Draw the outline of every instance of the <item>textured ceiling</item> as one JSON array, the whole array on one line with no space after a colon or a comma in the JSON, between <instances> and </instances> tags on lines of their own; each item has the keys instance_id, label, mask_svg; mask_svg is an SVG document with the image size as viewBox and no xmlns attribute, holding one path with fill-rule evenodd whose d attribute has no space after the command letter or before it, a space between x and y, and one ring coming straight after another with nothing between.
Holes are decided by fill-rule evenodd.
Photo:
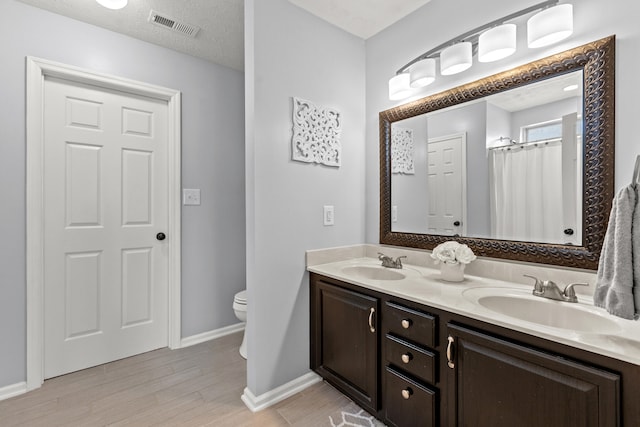
<instances>
[{"instance_id":1,"label":"textured ceiling","mask_svg":"<svg viewBox=\"0 0 640 427\"><path fill-rule=\"evenodd\" d=\"M127 6L120 10L109 10L90 0L19 0L28 4L142 40L194 56L241 71L244 67L244 0L130 0ZM192 38L148 22L151 9L163 15L185 23L201 27L196 37Z\"/></svg>"},{"instance_id":2,"label":"textured ceiling","mask_svg":"<svg viewBox=\"0 0 640 427\"><path fill-rule=\"evenodd\" d=\"M241 71L244 67L244 0L130 0L128 5L122 10L109 10L90 0L18 0L24 3L117 32L194 56ZM290 2L331 23L353 34L365 39L375 34L431 0L289 0ZM178 21L202 28L194 38L189 37L149 23L148 20L151 10Z\"/></svg>"}]
</instances>

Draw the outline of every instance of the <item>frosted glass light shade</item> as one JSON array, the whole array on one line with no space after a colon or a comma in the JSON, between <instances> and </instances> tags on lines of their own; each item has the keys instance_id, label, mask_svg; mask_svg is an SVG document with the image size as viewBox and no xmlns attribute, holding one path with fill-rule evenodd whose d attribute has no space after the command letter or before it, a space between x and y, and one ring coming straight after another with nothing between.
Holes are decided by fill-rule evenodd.
<instances>
[{"instance_id":1,"label":"frosted glass light shade","mask_svg":"<svg viewBox=\"0 0 640 427\"><path fill-rule=\"evenodd\" d=\"M461 42L446 48L440 53L440 66L442 75L450 75L459 73L471 67L472 63L472 42Z\"/></svg>"},{"instance_id":2,"label":"frosted glass light shade","mask_svg":"<svg viewBox=\"0 0 640 427\"><path fill-rule=\"evenodd\" d=\"M417 62L410 67L410 87L415 88L421 88L431 84L435 80L436 72L436 61L432 58L426 58Z\"/></svg>"},{"instance_id":3,"label":"frosted glass light shade","mask_svg":"<svg viewBox=\"0 0 640 427\"><path fill-rule=\"evenodd\" d=\"M570 4L562 4L544 10L531 17L527 22L527 39L529 48L537 48L547 46L569 37L573 31L573 6Z\"/></svg>"},{"instance_id":4,"label":"frosted glass light shade","mask_svg":"<svg viewBox=\"0 0 640 427\"><path fill-rule=\"evenodd\" d=\"M516 24L504 24L488 30L479 36L478 45L478 62L491 62L499 60L509 56L516 51Z\"/></svg>"},{"instance_id":5,"label":"frosted glass light shade","mask_svg":"<svg viewBox=\"0 0 640 427\"><path fill-rule=\"evenodd\" d=\"M115 10L124 8L127 4L129 0L96 0L99 4L106 8Z\"/></svg>"},{"instance_id":6,"label":"frosted glass light shade","mask_svg":"<svg viewBox=\"0 0 640 427\"><path fill-rule=\"evenodd\" d=\"M389 100L400 100L405 98L409 96L412 92L410 85L410 74L405 72L396 75L389 80Z\"/></svg>"}]
</instances>

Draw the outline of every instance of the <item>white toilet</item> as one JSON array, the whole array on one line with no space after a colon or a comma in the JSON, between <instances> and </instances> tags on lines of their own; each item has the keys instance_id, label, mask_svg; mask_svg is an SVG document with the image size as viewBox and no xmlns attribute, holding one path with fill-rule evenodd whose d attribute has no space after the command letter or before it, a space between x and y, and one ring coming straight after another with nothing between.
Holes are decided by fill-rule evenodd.
<instances>
[{"instance_id":1,"label":"white toilet","mask_svg":"<svg viewBox=\"0 0 640 427\"><path fill-rule=\"evenodd\" d=\"M246 290L244 290L239 292L234 296L233 309L237 318L241 321L245 323L245 331L243 334L243 339L239 351L240 355L245 359L247 358L246 345L246 331L247 311L247 307Z\"/></svg>"}]
</instances>

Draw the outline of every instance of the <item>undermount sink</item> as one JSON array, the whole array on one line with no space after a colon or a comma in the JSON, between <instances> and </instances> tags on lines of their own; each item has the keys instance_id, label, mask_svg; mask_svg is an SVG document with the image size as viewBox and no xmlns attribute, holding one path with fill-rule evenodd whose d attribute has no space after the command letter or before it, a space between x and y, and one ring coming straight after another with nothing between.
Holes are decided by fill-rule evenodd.
<instances>
[{"instance_id":1,"label":"undermount sink","mask_svg":"<svg viewBox=\"0 0 640 427\"><path fill-rule=\"evenodd\" d=\"M595 308L575 303L570 303L552 300L535 296L528 292L520 289L496 288L472 288L464 291L463 295L466 299L494 312L513 318L541 325L557 328L582 332L612 332L620 329L617 323Z\"/></svg>"},{"instance_id":2,"label":"undermount sink","mask_svg":"<svg viewBox=\"0 0 640 427\"><path fill-rule=\"evenodd\" d=\"M344 274L364 279L388 281L389 280L401 280L405 278L405 275L396 270L391 269L379 266L350 266L342 268Z\"/></svg>"}]
</instances>

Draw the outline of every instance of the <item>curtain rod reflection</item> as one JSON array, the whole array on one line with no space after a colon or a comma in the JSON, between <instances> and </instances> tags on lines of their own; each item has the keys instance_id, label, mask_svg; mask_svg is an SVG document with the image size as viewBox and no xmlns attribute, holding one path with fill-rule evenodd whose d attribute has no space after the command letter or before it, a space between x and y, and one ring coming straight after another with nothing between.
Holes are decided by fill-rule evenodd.
<instances>
[{"instance_id":1,"label":"curtain rod reflection","mask_svg":"<svg viewBox=\"0 0 640 427\"><path fill-rule=\"evenodd\" d=\"M487 148L490 150L501 149L505 149L509 150L512 148L523 148L526 146L532 145L537 146L538 144L542 144L546 145L552 142L561 142L563 138L552 138L543 140L531 141L519 143L516 141L509 138L505 138L510 140L512 144L510 145L504 145L491 147ZM503 136L499 139L502 140Z\"/></svg>"}]
</instances>

